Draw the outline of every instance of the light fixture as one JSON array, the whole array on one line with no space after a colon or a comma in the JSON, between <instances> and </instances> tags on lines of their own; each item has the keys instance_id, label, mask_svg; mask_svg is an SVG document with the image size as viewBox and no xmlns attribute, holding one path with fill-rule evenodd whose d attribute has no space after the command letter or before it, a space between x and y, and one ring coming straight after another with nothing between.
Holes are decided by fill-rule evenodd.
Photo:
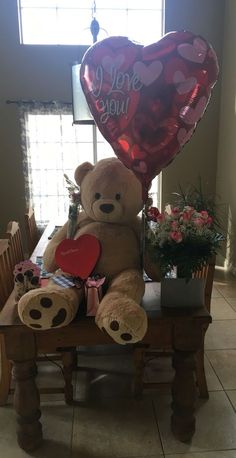
<instances>
[{"instance_id":1,"label":"light fixture","mask_svg":"<svg viewBox=\"0 0 236 458\"><path fill-rule=\"evenodd\" d=\"M95 125L95 123L83 92L80 80L80 70L81 64L75 61L72 65L72 71L71 75L72 81L72 95L73 117L73 124L82 124ZM96 18L96 1L94 0L92 8L92 21L90 25L90 29L94 44L97 40L98 34L99 34L100 28L99 24Z\"/></svg>"}]
</instances>

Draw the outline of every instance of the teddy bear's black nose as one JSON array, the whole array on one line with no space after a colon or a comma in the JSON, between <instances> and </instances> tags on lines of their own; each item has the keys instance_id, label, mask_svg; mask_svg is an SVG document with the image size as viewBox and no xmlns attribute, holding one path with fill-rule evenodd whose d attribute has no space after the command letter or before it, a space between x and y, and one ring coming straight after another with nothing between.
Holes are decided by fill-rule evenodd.
<instances>
[{"instance_id":1,"label":"teddy bear's black nose","mask_svg":"<svg viewBox=\"0 0 236 458\"><path fill-rule=\"evenodd\" d=\"M113 204L103 204L99 206L101 207L100 208L102 212L107 213L111 213L114 209L114 208Z\"/></svg>"}]
</instances>

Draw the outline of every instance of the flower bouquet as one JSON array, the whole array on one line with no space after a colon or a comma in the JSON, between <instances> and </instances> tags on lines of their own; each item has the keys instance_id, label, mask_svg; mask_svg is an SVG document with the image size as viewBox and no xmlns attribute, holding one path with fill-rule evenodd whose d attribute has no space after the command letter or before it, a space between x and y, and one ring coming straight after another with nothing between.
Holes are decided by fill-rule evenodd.
<instances>
[{"instance_id":1,"label":"flower bouquet","mask_svg":"<svg viewBox=\"0 0 236 458\"><path fill-rule=\"evenodd\" d=\"M223 239L222 235L217 232L214 222L213 217L205 210L198 211L193 207L187 205L181 208L168 205L163 213L160 213L157 208L151 207L146 211L146 221L145 242L146 250L153 262L158 264L161 272L162 277L170 276L174 271L177 277L191 279L194 273L202 269L203 266L207 264L210 258L215 255Z\"/></svg>"},{"instance_id":2,"label":"flower bouquet","mask_svg":"<svg viewBox=\"0 0 236 458\"><path fill-rule=\"evenodd\" d=\"M80 190L78 186L70 180L66 174L64 174L64 177L66 181L67 187L69 194L70 201L68 219L68 223L67 238L72 239L73 239L76 230L77 224L77 217L81 202L80 199Z\"/></svg>"}]
</instances>

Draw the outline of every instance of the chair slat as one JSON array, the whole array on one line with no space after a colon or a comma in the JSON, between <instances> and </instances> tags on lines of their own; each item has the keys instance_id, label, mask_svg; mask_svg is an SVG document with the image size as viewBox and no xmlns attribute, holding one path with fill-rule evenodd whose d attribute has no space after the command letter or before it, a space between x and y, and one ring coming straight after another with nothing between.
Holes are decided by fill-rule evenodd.
<instances>
[{"instance_id":1,"label":"chair slat","mask_svg":"<svg viewBox=\"0 0 236 458\"><path fill-rule=\"evenodd\" d=\"M22 239L20 227L18 222L16 221L10 221L7 226L7 230L6 231L5 236L9 241L10 254L11 264L12 270L14 270L15 265L21 261L24 260L24 253Z\"/></svg>"},{"instance_id":2,"label":"chair slat","mask_svg":"<svg viewBox=\"0 0 236 458\"><path fill-rule=\"evenodd\" d=\"M29 255L31 255L33 251L39 240L40 236L36 223L34 210L30 207L27 212L25 214L25 225L27 240Z\"/></svg>"},{"instance_id":3,"label":"chair slat","mask_svg":"<svg viewBox=\"0 0 236 458\"><path fill-rule=\"evenodd\" d=\"M2 309L13 288L13 273L11 267L10 250L9 243L8 239L0 239L0 310Z\"/></svg>"}]
</instances>

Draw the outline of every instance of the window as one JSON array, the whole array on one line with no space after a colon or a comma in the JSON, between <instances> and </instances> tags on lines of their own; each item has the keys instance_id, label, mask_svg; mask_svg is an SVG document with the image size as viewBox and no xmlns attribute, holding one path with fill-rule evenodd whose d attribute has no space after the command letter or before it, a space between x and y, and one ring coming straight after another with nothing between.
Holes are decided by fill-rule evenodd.
<instances>
[{"instance_id":1,"label":"window","mask_svg":"<svg viewBox=\"0 0 236 458\"><path fill-rule=\"evenodd\" d=\"M77 166L85 161L95 163L99 160L108 157L115 156L114 151L95 126L89 125L72 125L72 120L71 107L55 106L51 105L49 106L24 106L22 110L22 114L21 118L23 131L24 152L26 191L28 203L34 205L36 220L41 225L45 225L50 220L60 221L67 219L69 203L68 193L64 176L64 172L74 182L74 172ZM158 185L159 181L157 177L153 182L150 192L153 196L154 204L158 205ZM96 129L96 135L94 135L94 129ZM94 141L97 135L97 142Z\"/></svg>"},{"instance_id":2,"label":"window","mask_svg":"<svg viewBox=\"0 0 236 458\"><path fill-rule=\"evenodd\" d=\"M90 25L92 18L92 11L95 1L89 0L18 0L19 21L20 35L22 44L42 44L46 45L53 44L91 45L91 38ZM158 40L162 35L162 24L163 4L164 0L147 0L143 2L135 0L96 0L96 18L100 25L99 41L107 36L118 35L122 35L143 44L149 44Z\"/></svg>"},{"instance_id":3,"label":"window","mask_svg":"<svg viewBox=\"0 0 236 458\"><path fill-rule=\"evenodd\" d=\"M24 167L27 201L34 205L36 218L38 223L46 224L51 218L67 217L69 201L64 178L64 172L73 180L74 171L77 166L86 160L94 163L102 158L114 155L113 150L94 126L86 125L72 125L72 119L71 106L61 107L51 104L46 107L36 103L32 105L23 105L21 119L22 123L24 159ZM164 0L147 0L143 3L133 0L97 0L95 6L95 0L18 0L20 36L22 44L32 44L55 45L60 44L91 45L92 38L90 28L93 11L102 29L97 38L101 39L113 35L126 36L130 39L145 44L155 42L162 36L163 26L163 8ZM158 204L160 180L155 178L152 185L151 193L153 193L154 205Z\"/></svg>"}]
</instances>

